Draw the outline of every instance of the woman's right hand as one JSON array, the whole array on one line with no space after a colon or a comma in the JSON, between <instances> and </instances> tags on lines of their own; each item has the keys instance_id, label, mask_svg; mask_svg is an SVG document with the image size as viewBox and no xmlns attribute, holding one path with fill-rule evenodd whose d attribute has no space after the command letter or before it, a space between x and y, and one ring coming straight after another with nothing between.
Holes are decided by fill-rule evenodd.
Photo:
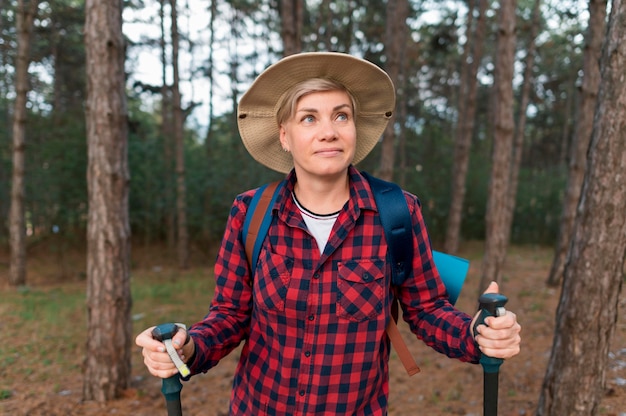
<instances>
[{"instance_id":1,"label":"woman's right hand","mask_svg":"<svg viewBox=\"0 0 626 416\"><path fill-rule=\"evenodd\" d=\"M168 378L178 374L178 370L169 356L163 343L153 338L152 332L155 327L153 326L138 334L135 340L137 346L142 347L142 354L144 358L144 363L151 374L157 377L164 378ZM172 342L183 362L187 362L188 357L192 357L195 347L192 341L187 344L189 345L184 345L187 335L187 331L181 329L172 337ZM186 349L187 354L183 353Z\"/></svg>"}]
</instances>

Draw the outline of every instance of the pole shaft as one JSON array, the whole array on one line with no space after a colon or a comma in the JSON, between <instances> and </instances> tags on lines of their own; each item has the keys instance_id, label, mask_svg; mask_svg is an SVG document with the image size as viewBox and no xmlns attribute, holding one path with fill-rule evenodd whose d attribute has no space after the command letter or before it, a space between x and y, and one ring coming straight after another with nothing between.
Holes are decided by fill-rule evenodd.
<instances>
[{"instance_id":1,"label":"pole shaft","mask_svg":"<svg viewBox=\"0 0 626 416\"><path fill-rule=\"evenodd\" d=\"M484 416L497 416L498 412L498 384L499 372L484 372Z\"/></svg>"}]
</instances>

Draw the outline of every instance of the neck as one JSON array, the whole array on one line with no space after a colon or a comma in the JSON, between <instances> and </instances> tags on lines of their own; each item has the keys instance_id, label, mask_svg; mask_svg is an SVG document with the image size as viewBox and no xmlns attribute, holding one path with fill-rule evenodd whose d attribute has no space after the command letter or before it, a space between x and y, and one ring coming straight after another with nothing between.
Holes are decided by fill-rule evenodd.
<instances>
[{"instance_id":1,"label":"neck","mask_svg":"<svg viewBox=\"0 0 626 416\"><path fill-rule=\"evenodd\" d=\"M327 215L341 210L349 198L349 180L347 174L340 179L331 182L317 181L313 182L309 181L302 181L298 180L295 185L294 192L299 203L307 209L315 213L322 215Z\"/></svg>"}]
</instances>

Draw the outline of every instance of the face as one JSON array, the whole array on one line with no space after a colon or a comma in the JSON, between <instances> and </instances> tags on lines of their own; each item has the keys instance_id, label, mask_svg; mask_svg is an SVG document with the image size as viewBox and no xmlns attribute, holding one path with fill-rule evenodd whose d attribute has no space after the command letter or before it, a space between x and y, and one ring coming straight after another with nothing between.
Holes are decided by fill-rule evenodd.
<instances>
[{"instance_id":1,"label":"face","mask_svg":"<svg viewBox=\"0 0 626 416\"><path fill-rule=\"evenodd\" d=\"M296 105L294 114L287 121L280 125L280 139L282 147L292 153L297 176L299 180L308 176L313 177L327 177L344 175L355 155L356 143L356 130L351 98L345 91L326 91L311 93L300 98Z\"/></svg>"}]
</instances>

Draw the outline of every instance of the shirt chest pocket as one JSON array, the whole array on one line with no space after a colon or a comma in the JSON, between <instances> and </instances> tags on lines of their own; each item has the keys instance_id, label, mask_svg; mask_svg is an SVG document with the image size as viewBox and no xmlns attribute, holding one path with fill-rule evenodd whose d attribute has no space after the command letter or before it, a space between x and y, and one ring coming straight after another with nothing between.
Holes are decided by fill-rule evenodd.
<instances>
[{"instance_id":1,"label":"shirt chest pocket","mask_svg":"<svg viewBox=\"0 0 626 416\"><path fill-rule=\"evenodd\" d=\"M293 266L293 260L284 256L280 256L273 253L268 253L263 260L257 269L255 279L253 286L254 301L258 307L265 310L284 311L285 307L285 301L291 278Z\"/></svg>"},{"instance_id":2,"label":"shirt chest pocket","mask_svg":"<svg viewBox=\"0 0 626 416\"><path fill-rule=\"evenodd\" d=\"M374 318L382 312L385 293L384 264L384 260L358 260L338 263L337 298L337 314L339 317L358 322Z\"/></svg>"}]
</instances>

